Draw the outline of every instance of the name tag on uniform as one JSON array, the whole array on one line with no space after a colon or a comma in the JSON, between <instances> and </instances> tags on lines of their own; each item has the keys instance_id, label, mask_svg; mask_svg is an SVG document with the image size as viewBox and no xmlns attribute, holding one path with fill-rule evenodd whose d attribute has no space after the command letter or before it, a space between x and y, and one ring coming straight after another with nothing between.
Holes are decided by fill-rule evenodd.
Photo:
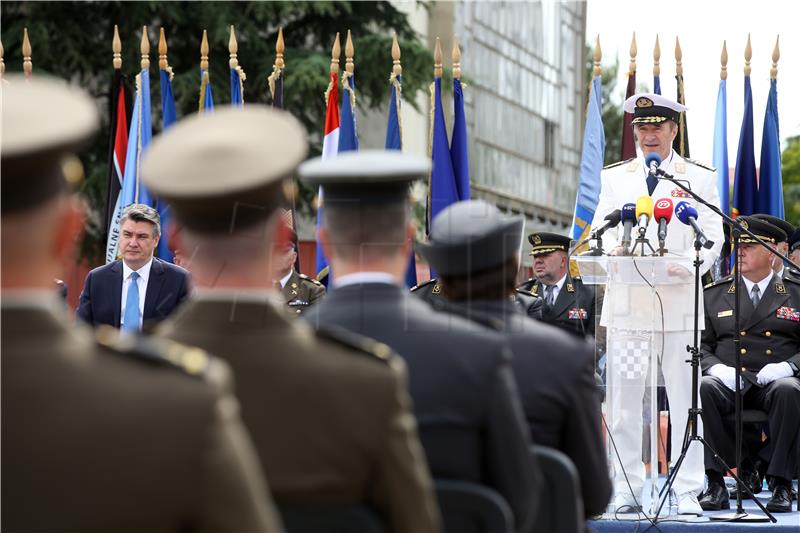
<instances>
[{"instance_id":1,"label":"name tag on uniform","mask_svg":"<svg viewBox=\"0 0 800 533\"><path fill-rule=\"evenodd\" d=\"M306 306L310 305L308 301L300 300L293 300L287 303L291 307Z\"/></svg>"},{"instance_id":2,"label":"name tag on uniform","mask_svg":"<svg viewBox=\"0 0 800 533\"><path fill-rule=\"evenodd\" d=\"M718 312L717 317L718 315L718 318L733 316L733 310L726 310L724 311Z\"/></svg>"},{"instance_id":3,"label":"name tag on uniform","mask_svg":"<svg viewBox=\"0 0 800 533\"><path fill-rule=\"evenodd\" d=\"M573 308L568 311L568 319L575 320L583 320L587 318L588 314L586 310L581 308Z\"/></svg>"},{"instance_id":4,"label":"name tag on uniform","mask_svg":"<svg viewBox=\"0 0 800 533\"><path fill-rule=\"evenodd\" d=\"M776 317L780 319L789 320L795 322L800 322L800 311L792 307L783 306L779 308L776 312Z\"/></svg>"}]
</instances>

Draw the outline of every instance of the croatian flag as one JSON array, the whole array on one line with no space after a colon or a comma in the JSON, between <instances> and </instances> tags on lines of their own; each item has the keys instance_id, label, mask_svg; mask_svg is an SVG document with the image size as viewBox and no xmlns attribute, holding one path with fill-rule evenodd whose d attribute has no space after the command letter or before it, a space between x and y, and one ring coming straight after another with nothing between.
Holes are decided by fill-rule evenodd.
<instances>
[{"instance_id":1,"label":"croatian flag","mask_svg":"<svg viewBox=\"0 0 800 533\"><path fill-rule=\"evenodd\" d=\"M327 99L327 104L322 154L323 159L335 157L338 153L340 122L340 118L338 102L338 77L336 73L330 73L331 81L326 95ZM317 238L316 259L317 278L327 286L327 276L329 269L328 262ZM318 192L317 231L321 228L323 217L323 209L324 203L323 189L321 185Z\"/></svg>"}]
</instances>

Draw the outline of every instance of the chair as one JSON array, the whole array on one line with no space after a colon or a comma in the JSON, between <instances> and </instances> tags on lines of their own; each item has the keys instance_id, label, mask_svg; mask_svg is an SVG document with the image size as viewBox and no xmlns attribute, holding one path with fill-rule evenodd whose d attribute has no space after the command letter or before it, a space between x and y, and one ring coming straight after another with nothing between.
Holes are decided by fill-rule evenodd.
<instances>
[{"instance_id":1,"label":"chair","mask_svg":"<svg viewBox=\"0 0 800 533\"><path fill-rule=\"evenodd\" d=\"M768 424L768 414L764 411L756 409L742 409L742 424ZM795 473L794 479L798 480L798 489L800 489L800 448L798 448L798 472ZM733 424L735 424L735 413L731 413L724 416L726 422ZM800 511L800 494L797 498L797 511Z\"/></svg>"},{"instance_id":2,"label":"chair","mask_svg":"<svg viewBox=\"0 0 800 533\"><path fill-rule=\"evenodd\" d=\"M578 533L584 531L584 508L577 469L569 457L559 450L543 446L533 445L532 452L536 457L543 472L544 486L535 523L531 531L537 532L560 533Z\"/></svg>"},{"instance_id":3,"label":"chair","mask_svg":"<svg viewBox=\"0 0 800 533\"><path fill-rule=\"evenodd\" d=\"M384 533L388 531L381 518L374 510L363 504L340 505L303 505L278 503L277 506L287 533Z\"/></svg>"},{"instance_id":4,"label":"chair","mask_svg":"<svg viewBox=\"0 0 800 533\"><path fill-rule=\"evenodd\" d=\"M435 487L444 525L445 533L512 533L514 529L513 515L509 506L505 499L495 491L485 486L469 482L449 480L435 480Z\"/></svg>"}]
</instances>

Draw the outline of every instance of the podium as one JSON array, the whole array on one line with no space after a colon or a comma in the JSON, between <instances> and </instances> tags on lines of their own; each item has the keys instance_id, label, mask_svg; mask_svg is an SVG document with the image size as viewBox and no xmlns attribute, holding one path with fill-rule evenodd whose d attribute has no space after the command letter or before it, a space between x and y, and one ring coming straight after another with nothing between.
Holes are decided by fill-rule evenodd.
<instances>
[{"instance_id":1,"label":"podium","mask_svg":"<svg viewBox=\"0 0 800 533\"><path fill-rule=\"evenodd\" d=\"M606 446L610 471L616 494L620 492L630 493L629 483L637 501L644 507L644 501L650 501L650 513L655 512L658 505L658 447L659 417L657 397L661 359L664 355L664 333L693 330L694 311L692 304L695 291L692 259L681 256L584 256L574 257L584 283L606 286L600 325L606 329L606 389L605 414L607 423ZM670 357L690 358L689 352L665 354ZM648 448L651 468L648 476L644 464ZM615 444L625 465L624 472L613 445ZM690 367L686 366L686 379L691 378ZM673 430L683 433L684 427L673 426ZM608 513L615 512L613 498ZM649 434L642 430L649 420ZM663 453L666 458L666 442L662 442ZM673 449L672 453L675 458L681 451ZM635 452L637 460L630 460Z\"/></svg>"}]
</instances>

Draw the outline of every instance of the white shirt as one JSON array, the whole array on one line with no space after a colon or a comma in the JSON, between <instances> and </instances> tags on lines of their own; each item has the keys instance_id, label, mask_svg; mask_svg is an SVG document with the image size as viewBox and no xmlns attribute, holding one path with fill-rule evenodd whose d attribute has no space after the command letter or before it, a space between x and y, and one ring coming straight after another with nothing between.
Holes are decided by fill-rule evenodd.
<instances>
[{"instance_id":1,"label":"white shirt","mask_svg":"<svg viewBox=\"0 0 800 533\"><path fill-rule=\"evenodd\" d=\"M333 282L333 287L337 288L349 285L372 283L381 283L393 285L400 285L399 281L391 274L384 272L358 272L338 277Z\"/></svg>"},{"instance_id":2,"label":"white shirt","mask_svg":"<svg viewBox=\"0 0 800 533\"><path fill-rule=\"evenodd\" d=\"M554 286L553 291L553 304L557 299L559 294L565 282L567 276L566 271L564 275ZM543 286L545 290L549 286L543 283ZM545 297L546 292L542 292L542 297Z\"/></svg>"},{"instance_id":3,"label":"white shirt","mask_svg":"<svg viewBox=\"0 0 800 533\"><path fill-rule=\"evenodd\" d=\"M743 275L742 274L742 279L744 283L747 290L747 295L752 301L752 290L754 285L758 285L759 289L759 298L762 299L766 293L766 291L773 276L773 272L770 272L765 278L757 282L752 281Z\"/></svg>"},{"instance_id":4,"label":"white shirt","mask_svg":"<svg viewBox=\"0 0 800 533\"><path fill-rule=\"evenodd\" d=\"M149 261L137 271L139 277L136 281L139 293L139 322L138 327L141 331L147 286L151 269L153 257ZM131 275L134 271L122 260L123 268L123 277L121 299L120 322L120 327L122 328L124 321L127 299L128 290L131 283Z\"/></svg>"},{"instance_id":5,"label":"white shirt","mask_svg":"<svg viewBox=\"0 0 800 533\"><path fill-rule=\"evenodd\" d=\"M283 288L284 288L288 282L294 271L290 269L288 273L282 278L279 281L282 289Z\"/></svg>"}]
</instances>

